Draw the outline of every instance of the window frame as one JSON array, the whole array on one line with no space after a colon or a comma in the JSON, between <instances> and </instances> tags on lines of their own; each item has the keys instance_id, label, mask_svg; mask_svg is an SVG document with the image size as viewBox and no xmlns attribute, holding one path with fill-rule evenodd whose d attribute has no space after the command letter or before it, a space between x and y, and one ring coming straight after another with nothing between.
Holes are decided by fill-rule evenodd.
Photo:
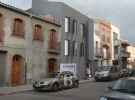
<instances>
[{"instance_id":1,"label":"window frame","mask_svg":"<svg viewBox=\"0 0 135 100\"><path fill-rule=\"evenodd\" d=\"M13 28L12 35L15 36L19 37L24 38L25 34L25 29L24 20L20 18L14 18L13 23Z\"/></svg>"},{"instance_id":2,"label":"window frame","mask_svg":"<svg viewBox=\"0 0 135 100\"><path fill-rule=\"evenodd\" d=\"M5 36L4 31L4 23L3 18L3 14L0 13L0 26L1 24L0 31L0 42L3 42L4 40L4 34Z\"/></svg>"},{"instance_id":3,"label":"window frame","mask_svg":"<svg viewBox=\"0 0 135 100\"><path fill-rule=\"evenodd\" d=\"M69 56L70 48L70 41L67 39L65 39L64 42L64 56Z\"/></svg>"},{"instance_id":4,"label":"window frame","mask_svg":"<svg viewBox=\"0 0 135 100\"><path fill-rule=\"evenodd\" d=\"M33 40L39 41L43 41L44 40L43 33L43 29L42 25L38 24L34 24L33 35ZM38 30L38 28L39 28L39 29Z\"/></svg>"},{"instance_id":5,"label":"window frame","mask_svg":"<svg viewBox=\"0 0 135 100\"><path fill-rule=\"evenodd\" d=\"M74 19L73 22L73 33L76 34L77 32L78 27L77 24L77 20Z\"/></svg>"},{"instance_id":6,"label":"window frame","mask_svg":"<svg viewBox=\"0 0 135 100\"><path fill-rule=\"evenodd\" d=\"M48 32L50 32L49 37L49 49L57 49L58 43L58 34L56 30L54 29L52 29Z\"/></svg>"},{"instance_id":7,"label":"window frame","mask_svg":"<svg viewBox=\"0 0 135 100\"><path fill-rule=\"evenodd\" d=\"M66 33L70 32L70 17L65 17L64 21L65 31Z\"/></svg>"}]
</instances>

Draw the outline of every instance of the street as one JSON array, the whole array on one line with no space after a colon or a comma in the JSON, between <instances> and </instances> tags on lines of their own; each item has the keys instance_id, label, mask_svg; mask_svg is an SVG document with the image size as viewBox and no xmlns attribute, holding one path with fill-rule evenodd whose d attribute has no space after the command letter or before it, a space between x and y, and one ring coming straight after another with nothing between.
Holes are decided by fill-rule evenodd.
<instances>
[{"instance_id":1,"label":"street","mask_svg":"<svg viewBox=\"0 0 135 100\"><path fill-rule=\"evenodd\" d=\"M112 82L87 82L79 85L81 86L78 88L69 89L57 92L38 92L31 90L33 91L27 91L22 93L18 93L10 95L2 96L1 95L0 100L99 100L99 97L104 93L108 86L112 84Z\"/></svg>"}]
</instances>

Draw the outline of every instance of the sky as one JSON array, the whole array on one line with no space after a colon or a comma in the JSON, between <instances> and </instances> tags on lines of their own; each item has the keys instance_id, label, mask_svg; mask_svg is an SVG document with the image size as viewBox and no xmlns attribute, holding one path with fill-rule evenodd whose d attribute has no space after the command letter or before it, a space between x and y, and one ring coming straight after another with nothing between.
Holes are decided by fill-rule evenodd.
<instances>
[{"instance_id":1,"label":"sky","mask_svg":"<svg viewBox=\"0 0 135 100\"><path fill-rule=\"evenodd\" d=\"M121 32L121 37L124 39L126 39L133 43L135 43L135 11L135 0L48 0L51 1L57 1L64 2L70 6L78 10L84 14L88 15L90 17L96 17L106 19L110 21L115 25L119 27ZM20 7L24 9L26 8L26 9L30 7L31 5L31 0L16 0L17 7ZM8 0L0 0L1 1L10 1ZM16 1L14 0L9 0L12 1Z\"/></svg>"},{"instance_id":2,"label":"sky","mask_svg":"<svg viewBox=\"0 0 135 100\"><path fill-rule=\"evenodd\" d=\"M115 25L120 28L121 33L121 37L124 39L130 40L128 41L134 43L135 43L135 0L49 0L52 1L59 1L64 2L68 4L74 8L75 8L81 12L93 18L94 17L102 18L106 19L110 21Z\"/></svg>"},{"instance_id":3,"label":"sky","mask_svg":"<svg viewBox=\"0 0 135 100\"><path fill-rule=\"evenodd\" d=\"M25 10L31 7L31 0L0 0L0 1L4 3L9 4L18 8L20 8L24 10Z\"/></svg>"}]
</instances>

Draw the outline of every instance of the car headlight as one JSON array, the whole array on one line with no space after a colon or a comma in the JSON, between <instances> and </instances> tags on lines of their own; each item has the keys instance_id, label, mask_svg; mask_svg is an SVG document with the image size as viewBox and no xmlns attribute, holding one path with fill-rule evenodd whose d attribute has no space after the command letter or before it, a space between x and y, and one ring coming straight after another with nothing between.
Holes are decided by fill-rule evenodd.
<instances>
[{"instance_id":1,"label":"car headlight","mask_svg":"<svg viewBox=\"0 0 135 100\"><path fill-rule=\"evenodd\" d=\"M107 76L109 75L109 72L106 72L102 75Z\"/></svg>"},{"instance_id":2,"label":"car headlight","mask_svg":"<svg viewBox=\"0 0 135 100\"><path fill-rule=\"evenodd\" d=\"M100 97L100 100L107 100L107 98L105 97Z\"/></svg>"},{"instance_id":3,"label":"car headlight","mask_svg":"<svg viewBox=\"0 0 135 100\"><path fill-rule=\"evenodd\" d=\"M108 76L109 74L110 73L105 73L104 76Z\"/></svg>"}]
</instances>

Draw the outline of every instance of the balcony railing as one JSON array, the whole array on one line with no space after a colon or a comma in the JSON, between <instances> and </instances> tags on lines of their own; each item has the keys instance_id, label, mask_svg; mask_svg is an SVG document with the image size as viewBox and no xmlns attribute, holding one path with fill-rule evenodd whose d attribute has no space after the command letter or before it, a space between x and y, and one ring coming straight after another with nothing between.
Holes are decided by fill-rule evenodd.
<instances>
[{"instance_id":1,"label":"balcony railing","mask_svg":"<svg viewBox=\"0 0 135 100\"><path fill-rule=\"evenodd\" d=\"M120 57L124 57L129 58L130 57L130 53L126 51L120 53Z\"/></svg>"},{"instance_id":2,"label":"balcony railing","mask_svg":"<svg viewBox=\"0 0 135 100\"><path fill-rule=\"evenodd\" d=\"M119 40L115 40L114 42L114 46L120 46L120 44Z\"/></svg>"},{"instance_id":3,"label":"balcony railing","mask_svg":"<svg viewBox=\"0 0 135 100\"><path fill-rule=\"evenodd\" d=\"M60 43L58 43L58 45L54 47L50 47L48 48L48 52L52 54L59 54L60 52Z\"/></svg>"}]
</instances>

